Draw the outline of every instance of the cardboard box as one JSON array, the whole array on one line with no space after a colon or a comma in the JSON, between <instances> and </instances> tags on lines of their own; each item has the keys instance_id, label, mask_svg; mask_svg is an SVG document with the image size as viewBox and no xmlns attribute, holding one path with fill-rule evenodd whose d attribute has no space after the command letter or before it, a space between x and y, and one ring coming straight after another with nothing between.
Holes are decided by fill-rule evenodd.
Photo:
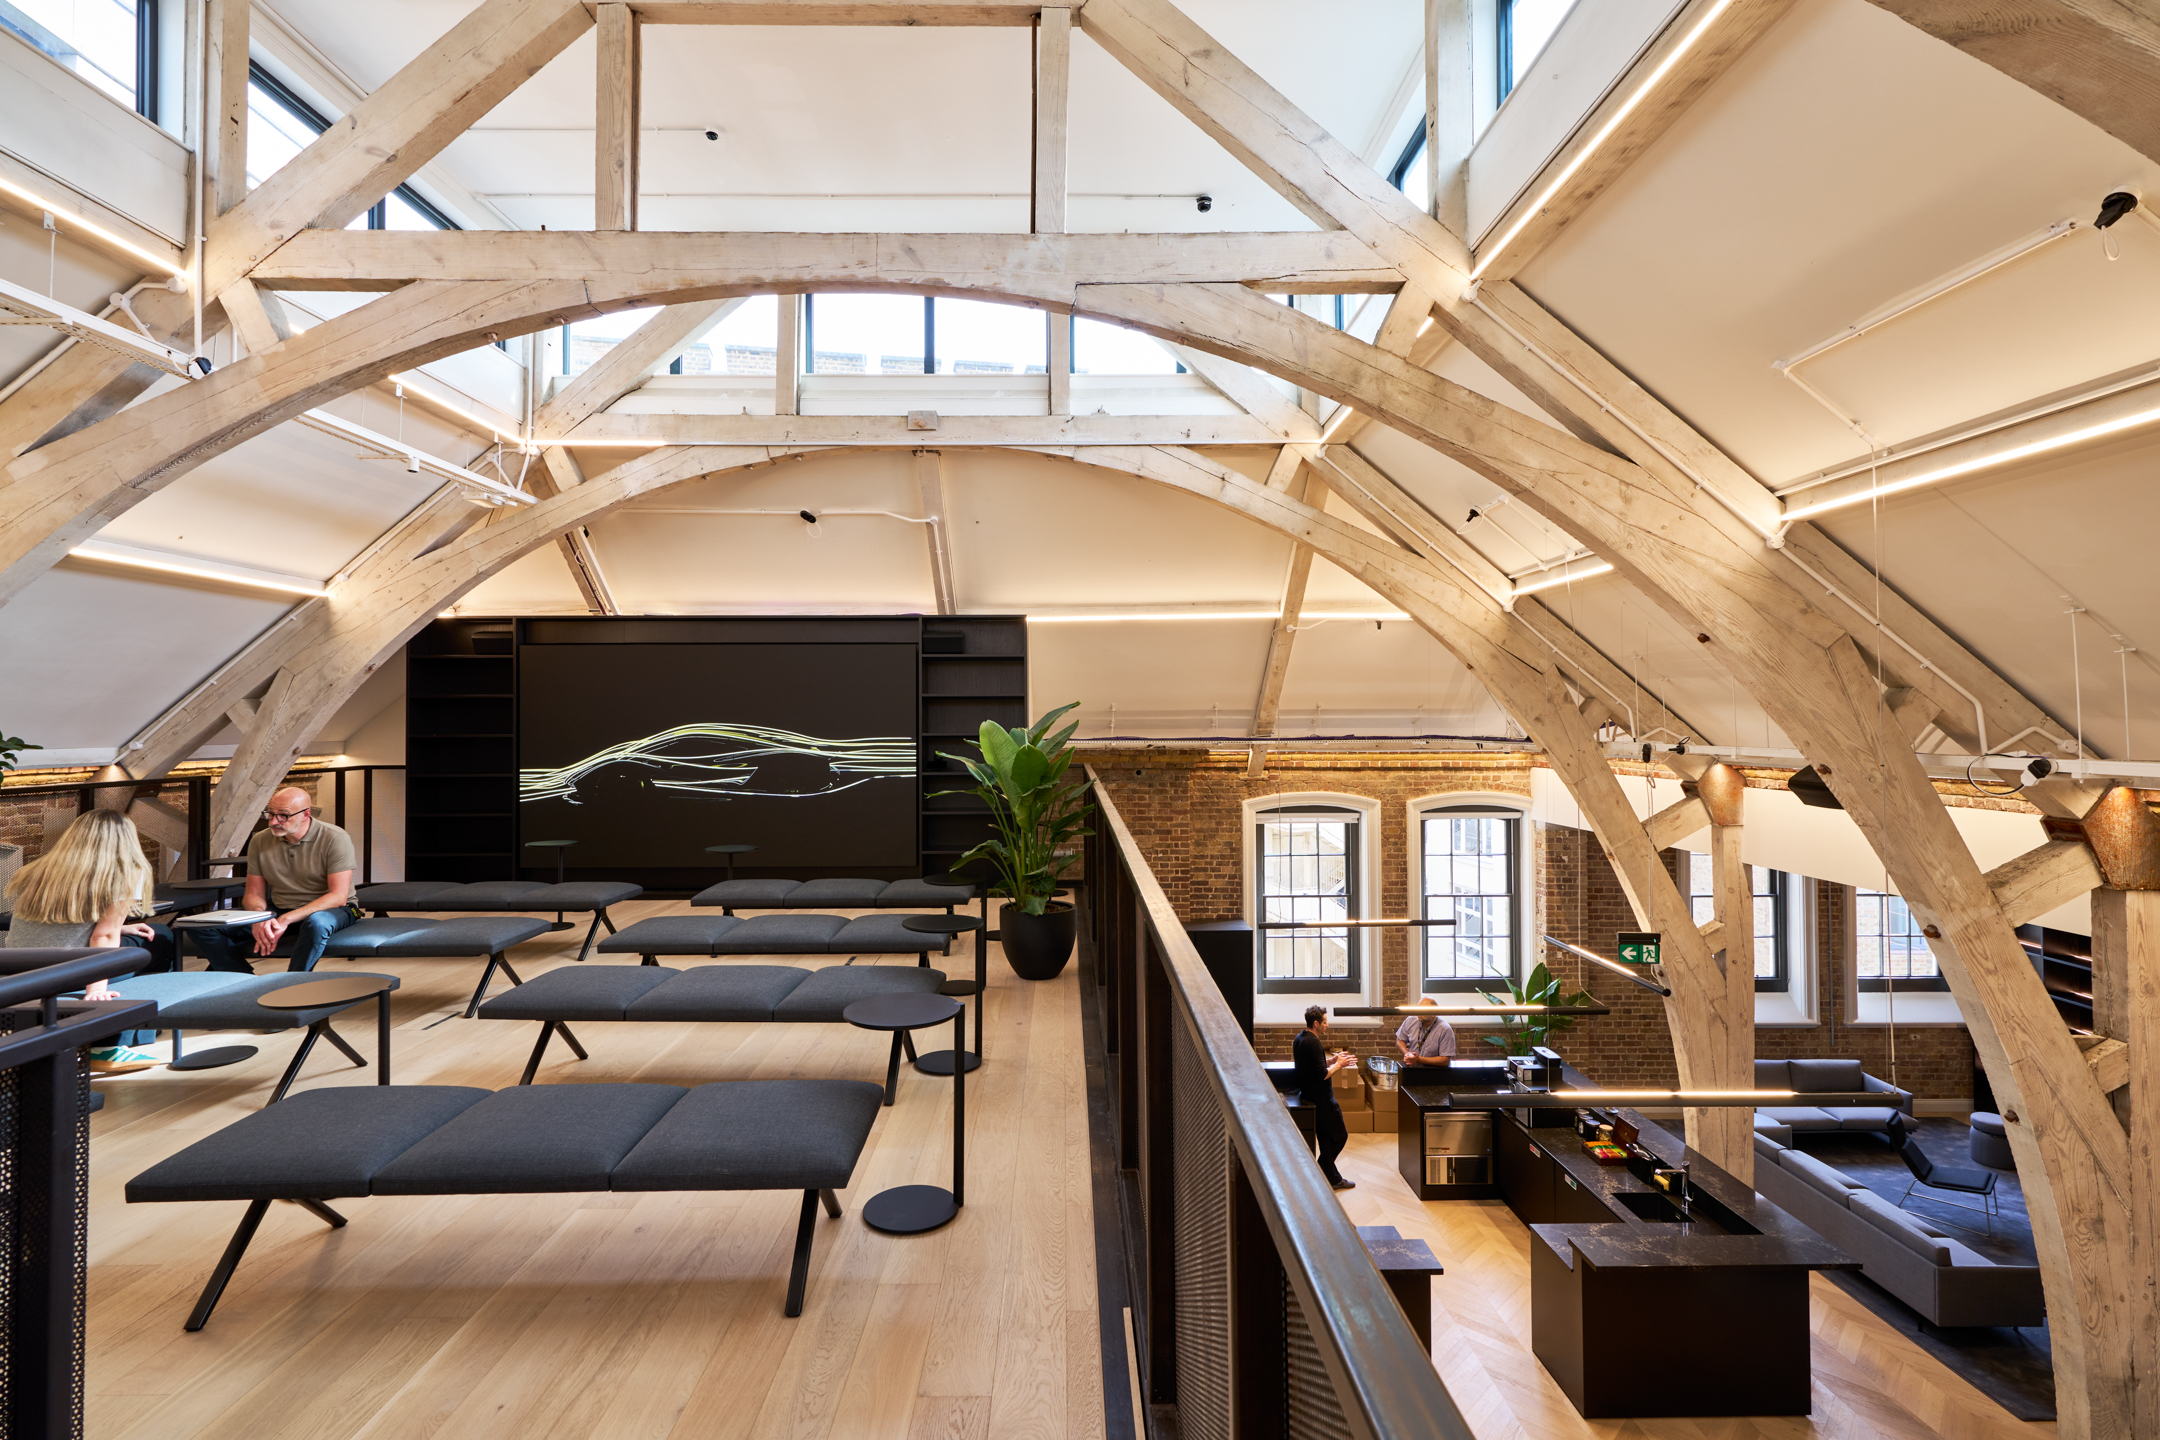
<instances>
[{"instance_id":1,"label":"cardboard box","mask_svg":"<svg viewBox=\"0 0 2160 1440\"><path fill-rule=\"evenodd\" d=\"M1371 1127L1374 1132L1395 1133L1399 1130L1399 1111L1393 1108L1384 1109L1376 1107L1366 1113L1371 1117Z\"/></svg>"},{"instance_id":2,"label":"cardboard box","mask_svg":"<svg viewBox=\"0 0 2160 1440\"><path fill-rule=\"evenodd\" d=\"M1347 1068L1331 1076L1331 1083L1336 1101L1347 1112L1369 1110L1368 1089L1360 1068Z\"/></svg>"},{"instance_id":3,"label":"cardboard box","mask_svg":"<svg viewBox=\"0 0 2160 1440\"><path fill-rule=\"evenodd\" d=\"M1374 1114L1370 1111L1363 1109L1353 1110L1345 1106L1343 1113L1347 1133L1371 1133L1375 1128Z\"/></svg>"}]
</instances>

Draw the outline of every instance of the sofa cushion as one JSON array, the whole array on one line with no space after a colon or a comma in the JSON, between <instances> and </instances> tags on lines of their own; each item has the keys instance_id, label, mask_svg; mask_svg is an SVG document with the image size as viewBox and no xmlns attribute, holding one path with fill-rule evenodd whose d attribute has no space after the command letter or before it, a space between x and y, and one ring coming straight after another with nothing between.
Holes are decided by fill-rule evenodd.
<instances>
[{"instance_id":1,"label":"sofa cushion","mask_svg":"<svg viewBox=\"0 0 2160 1440\"><path fill-rule=\"evenodd\" d=\"M356 957L373 953L384 946L426 933L440 922L417 917L384 917L364 919L335 932L325 949L326 954L342 957Z\"/></svg>"},{"instance_id":2,"label":"sofa cushion","mask_svg":"<svg viewBox=\"0 0 2160 1440\"><path fill-rule=\"evenodd\" d=\"M543 1193L605 1191L611 1170L687 1092L683 1086L611 1083L594 1085L521 1086L491 1093L395 1158L375 1175L371 1193L380 1195Z\"/></svg>"},{"instance_id":3,"label":"sofa cushion","mask_svg":"<svg viewBox=\"0 0 2160 1440\"><path fill-rule=\"evenodd\" d=\"M551 889L550 885L535 881L514 880L463 884L429 897L429 909L448 910L526 909L537 907L529 903L535 893Z\"/></svg>"},{"instance_id":4,"label":"sofa cushion","mask_svg":"<svg viewBox=\"0 0 2160 1440\"><path fill-rule=\"evenodd\" d=\"M870 1082L834 1080L727 1081L699 1086L678 1102L615 1168L610 1187L618 1191L717 1190L774 1188L837 1189L846 1187L883 1101L882 1087Z\"/></svg>"},{"instance_id":5,"label":"sofa cushion","mask_svg":"<svg viewBox=\"0 0 2160 1440\"><path fill-rule=\"evenodd\" d=\"M1947 1267L1953 1262L1950 1242L1924 1231L1914 1218L1870 1191L1862 1190L1851 1193L1847 1207L1887 1236L1931 1263Z\"/></svg>"},{"instance_id":6,"label":"sofa cushion","mask_svg":"<svg viewBox=\"0 0 2160 1440\"><path fill-rule=\"evenodd\" d=\"M1893 1109L1864 1107L1824 1107L1826 1113L1833 1117L1844 1130L1880 1131L1889 1129L1892 1120L1901 1118L1899 1112Z\"/></svg>"},{"instance_id":7,"label":"sofa cushion","mask_svg":"<svg viewBox=\"0 0 2160 1440\"><path fill-rule=\"evenodd\" d=\"M1754 1088L1759 1090L1784 1091L1792 1087L1786 1061L1756 1059L1754 1063Z\"/></svg>"},{"instance_id":8,"label":"sofa cushion","mask_svg":"<svg viewBox=\"0 0 2160 1440\"><path fill-rule=\"evenodd\" d=\"M628 882L586 881L544 885L539 892L523 897L517 909L571 911L597 910L636 898L643 893L643 886Z\"/></svg>"},{"instance_id":9,"label":"sofa cushion","mask_svg":"<svg viewBox=\"0 0 2160 1440\"><path fill-rule=\"evenodd\" d=\"M1865 1188L1828 1165L1800 1151L1787 1149L1777 1157L1777 1163L1802 1183L1840 1206L1846 1206L1850 1192Z\"/></svg>"},{"instance_id":10,"label":"sofa cushion","mask_svg":"<svg viewBox=\"0 0 2160 1440\"><path fill-rule=\"evenodd\" d=\"M1768 1107L1760 1109L1755 1113L1759 1116L1767 1116L1775 1123L1786 1126L1795 1131L1819 1131L1834 1130L1838 1128L1837 1121L1823 1110L1810 1107L1791 1106L1787 1107Z\"/></svg>"},{"instance_id":11,"label":"sofa cushion","mask_svg":"<svg viewBox=\"0 0 2160 1440\"><path fill-rule=\"evenodd\" d=\"M676 915L653 917L635 922L601 941L597 948L602 954L711 955L722 938L743 923L734 917L718 915L689 916Z\"/></svg>"},{"instance_id":12,"label":"sofa cushion","mask_svg":"<svg viewBox=\"0 0 2160 1440\"><path fill-rule=\"evenodd\" d=\"M654 989L626 1006L624 1019L646 1021L765 1021L774 1018L774 1008L809 977L807 970L782 966L713 966L685 970L668 984Z\"/></svg>"},{"instance_id":13,"label":"sofa cushion","mask_svg":"<svg viewBox=\"0 0 2160 1440\"><path fill-rule=\"evenodd\" d=\"M877 914L849 919L828 943L832 953L921 954L944 950L948 936L911 930L906 925L907 916L899 914Z\"/></svg>"},{"instance_id":14,"label":"sofa cushion","mask_svg":"<svg viewBox=\"0 0 2160 1440\"><path fill-rule=\"evenodd\" d=\"M1797 1059L1788 1062L1793 1089L1802 1093L1858 1093L1866 1089L1864 1072L1860 1061L1855 1059Z\"/></svg>"},{"instance_id":15,"label":"sofa cushion","mask_svg":"<svg viewBox=\"0 0 2160 1440\"><path fill-rule=\"evenodd\" d=\"M396 921L364 921L334 935L324 953L335 956L357 953L380 957L437 957L493 954L548 932L548 921L520 916L471 916L428 922L425 930L375 943L360 951L348 951L344 937L366 925L405 923Z\"/></svg>"},{"instance_id":16,"label":"sofa cushion","mask_svg":"<svg viewBox=\"0 0 2160 1440\"><path fill-rule=\"evenodd\" d=\"M869 879L829 878L804 882L787 897L788 908L862 908L875 906L887 886L887 882Z\"/></svg>"},{"instance_id":17,"label":"sofa cushion","mask_svg":"<svg viewBox=\"0 0 2160 1440\"><path fill-rule=\"evenodd\" d=\"M925 879L905 879L891 882L883 889L875 903L880 908L939 908L963 905L972 901L974 893L972 887L935 884Z\"/></svg>"},{"instance_id":18,"label":"sofa cushion","mask_svg":"<svg viewBox=\"0 0 2160 1440\"><path fill-rule=\"evenodd\" d=\"M623 1019L626 1007L649 991L673 979L682 971L662 966L588 964L566 966L548 972L484 1002L478 1012L479 1018L510 1020L576 1020L613 1021Z\"/></svg>"},{"instance_id":19,"label":"sofa cushion","mask_svg":"<svg viewBox=\"0 0 2160 1440\"><path fill-rule=\"evenodd\" d=\"M458 1086L364 1086L335 1087L300 1093L254 1113L176 1153L129 1181L125 1191L129 1202L293 1198L325 1199L368 1195L374 1174L408 1149L492 1093L484 1089Z\"/></svg>"},{"instance_id":20,"label":"sofa cushion","mask_svg":"<svg viewBox=\"0 0 2160 1440\"><path fill-rule=\"evenodd\" d=\"M462 888L451 882L427 881L409 881L378 884L360 887L355 892L355 899L363 908L402 909L420 908L429 896Z\"/></svg>"},{"instance_id":21,"label":"sofa cushion","mask_svg":"<svg viewBox=\"0 0 2160 1440\"><path fill-rule=\"evenodd\" d=\"M692 898L691 905L733 908L776 908L784 905L793 891L799 888L802 882L784 879L746 879L718 883L705 889Z\"/></svg>"},{"instance_id":22,"label":"sofa cushion","mask_svg":"<svg viewBox=\"0 0 2160 1440\"><path fill-rule=\"evenodd\" d=\"M848 922L837 916L814 914L767 914L742 921L719 946L716 953L731 954L822 954L830 952L830 943Z\"/></svg>"},{"instance_id":23,"label":"sofa cushion","mask_svg":"<svg viewBox=\"0 0 2160 1440\"><path fill-rule=\"evenodd\" d=\"M1784 1147L1772 1136L1759 1128L1753 1138L1754 1148L1758 1157L1775 1163L1777 1157L1784 1152Z\"/></svg>"},{"instance_id":24,"label":"sofa cushion","mask_svg":"<svg viewBox=\"0 0 2160 1440\"><path fill-rule=\"evenodd\" d=\"M846 1006L869 995L897 993L937 993L946 976L941 971L910 966L868 966L832 965L810 972L808 978L775 1006L772 1019L793 1022L841 1022Z\"/></svg>"}]
</instances>

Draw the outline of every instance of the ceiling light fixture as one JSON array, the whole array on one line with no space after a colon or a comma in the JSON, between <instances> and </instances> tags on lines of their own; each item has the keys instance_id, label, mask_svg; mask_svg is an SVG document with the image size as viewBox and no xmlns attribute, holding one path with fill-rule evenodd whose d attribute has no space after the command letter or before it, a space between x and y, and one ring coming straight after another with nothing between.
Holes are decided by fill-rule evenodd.
<instances>
[{"instance_id":1,"label":"ceiling light fixture","mask_svg":"<svg viewBox=\"0 0 2160 1440\"><path fill-rule=\"evenodd\" d=\"M1512 595L1521 596L1566 585L1574 581L1612 573L1614 566L1603 561L1594 565L1559 576L1543 579L1526 584L1517 583L1513 588Z\"/></svg>"},{"instance_id":2,"label":"ceiling light fixture","mask_svg":"<svg viewBox=\"0 0 2160 1440\"><path fill-rule=\"evenodd\" d=\"M1276 608L1236 611L1146 612L1090 613L1046 615L1032 614L1027 617L1029 623L1090 623L1151 621L1277 620L1281 614ZM1406 621L1411 618L1407 613L1396 611L1314 611L1301 614L1300 621L1335 620Z\"/></svg>"},{"instance_id":3,"label":"ceiling light fixture","mask_svg":"<svg viewBox=\"0 0 2160 1440\"><path fill-rule=\"evenodd\" d=\"M30 205L34 206L145 263L165 276L185 277L185 267L173 260L159 256L86 219L79 214L0 176L0 191L13 195Z\"/></svg>"},{"instance_id":4,"label":"ceiling light fixture","mask_svg":"<svg viewBox=\"0 0 2160 1440\"><path fill-rule=\"evenodd\" d=\"M1719 0L1676 48L1653 71L1622 106L1521 215L1504 236L1478 259L1471 273L1471 279L1478 279L1538 215L1544 212L1558 193L1617 130L1730 6L1733 0Z\"/></svg>"},{"instance_id":5,"label":"ceiling light fixture","mask_svg":"<svg viewBox=\"0 0 2160 1440\"><path fill-rule=\"evenodd\" d=\"M1787 523L1985 469L2061 449L2160 420L2160 406L2067 433L1943 467L1812 504L1785 510L1783 518Z\"/></svg>"},{"instance_id":6,"label":"ceiling light fixture","mask_svg":"<svg viewBox=\"0 0 2160 1440\"><path fill-rule=\"evenodd\" d=\"M73 548L68 553L73 558L122 565L166 573L311 597L325 596L329 591L323 585L293 577L284 577L225 568L209 563L191 564L177 558L168 560L131 549L93 541Z\"/></svg>"}]
</instances>

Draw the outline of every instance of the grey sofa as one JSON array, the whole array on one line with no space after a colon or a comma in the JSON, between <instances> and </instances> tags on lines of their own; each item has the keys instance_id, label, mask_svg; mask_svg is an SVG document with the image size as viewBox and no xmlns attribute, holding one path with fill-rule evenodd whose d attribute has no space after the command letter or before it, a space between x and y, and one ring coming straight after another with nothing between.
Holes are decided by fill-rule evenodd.
<instances>
[{"instance_id":1,"label":"grey sofa","mask_svg":"<svg viewBox=\"0 0 2160 1440\"><path fill-rule=\"evenodd\" d=\"M2038 1267L1995 1264L1917 1216L1906 1212L1823 1162L1757 1134L1755 1187L1761 1195L1861 1262L1863 1275L1939 1326L2027 1326L2043 1324L2046 1312Z\"/></svg>"},{"instance_id":2,"label":"grey sofa","mask_svg":"<svg viewBox=\"0 0 2160 1440\"><path fill-rule=\"evenodd\" d=\"M1885 1099L1880 1107L1817 1107L1800 1104L1762 1107L1755 1111L1755 1132L1783 1146L1791 1144L1795 1134L1830 1131L1886 1131L1895 1115L1913 1116L1914 1095L1864 1072L1860 1061L1852 1059L1759 1060L1754 1061L1754 1083L1757 1090L1793 1090L1803 1094L1879 1092Z\"/></svg>"}]
</instances>

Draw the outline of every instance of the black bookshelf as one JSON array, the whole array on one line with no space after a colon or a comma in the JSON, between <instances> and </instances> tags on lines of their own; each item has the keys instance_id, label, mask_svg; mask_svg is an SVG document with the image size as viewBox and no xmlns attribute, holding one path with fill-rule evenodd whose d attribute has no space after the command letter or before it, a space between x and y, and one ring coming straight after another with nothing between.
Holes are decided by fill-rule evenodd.
<instances>
[{"instance_id":1,"label":"black bookshelf","mask_svg":"<svg viewBox=\"0 0 2160 1440\"><path fill-rule=\"evenodd\" d=\"M407 649L407 878L459 882L511 879L516 875L517 746L516 741L516 661L513 624L503 620L437 620L413 638Z\"/></svg>"},{"instance_id":2,"label":"black bookshelf","mask_svg":"<svg viewBox=\"0 0 2160 1440\"><path fill-rule=\"evenodd\" d=\"M2093 1034L2093 968L2090 937L2028 924L2017 928L2017 934L2060 1015L2074 1032Z\"/></svg>"},{"instance_id":3,"label":"black bookshelf","mask_svg":"<svg viewBox=\"0 0 2160 1440\"><path fill-rule=\"evenodd\" d=\"M947 871L967 850L993 834L987 807L971 796L936 793L972 783L964 769L940 757L941 752L973 755L973 743L985 719L1011 727L1028 724L1027 628L1025 616L925 616L922 622L920 727L922 798L920 844L923 873Z\"/></svg>"}]
</instances>

